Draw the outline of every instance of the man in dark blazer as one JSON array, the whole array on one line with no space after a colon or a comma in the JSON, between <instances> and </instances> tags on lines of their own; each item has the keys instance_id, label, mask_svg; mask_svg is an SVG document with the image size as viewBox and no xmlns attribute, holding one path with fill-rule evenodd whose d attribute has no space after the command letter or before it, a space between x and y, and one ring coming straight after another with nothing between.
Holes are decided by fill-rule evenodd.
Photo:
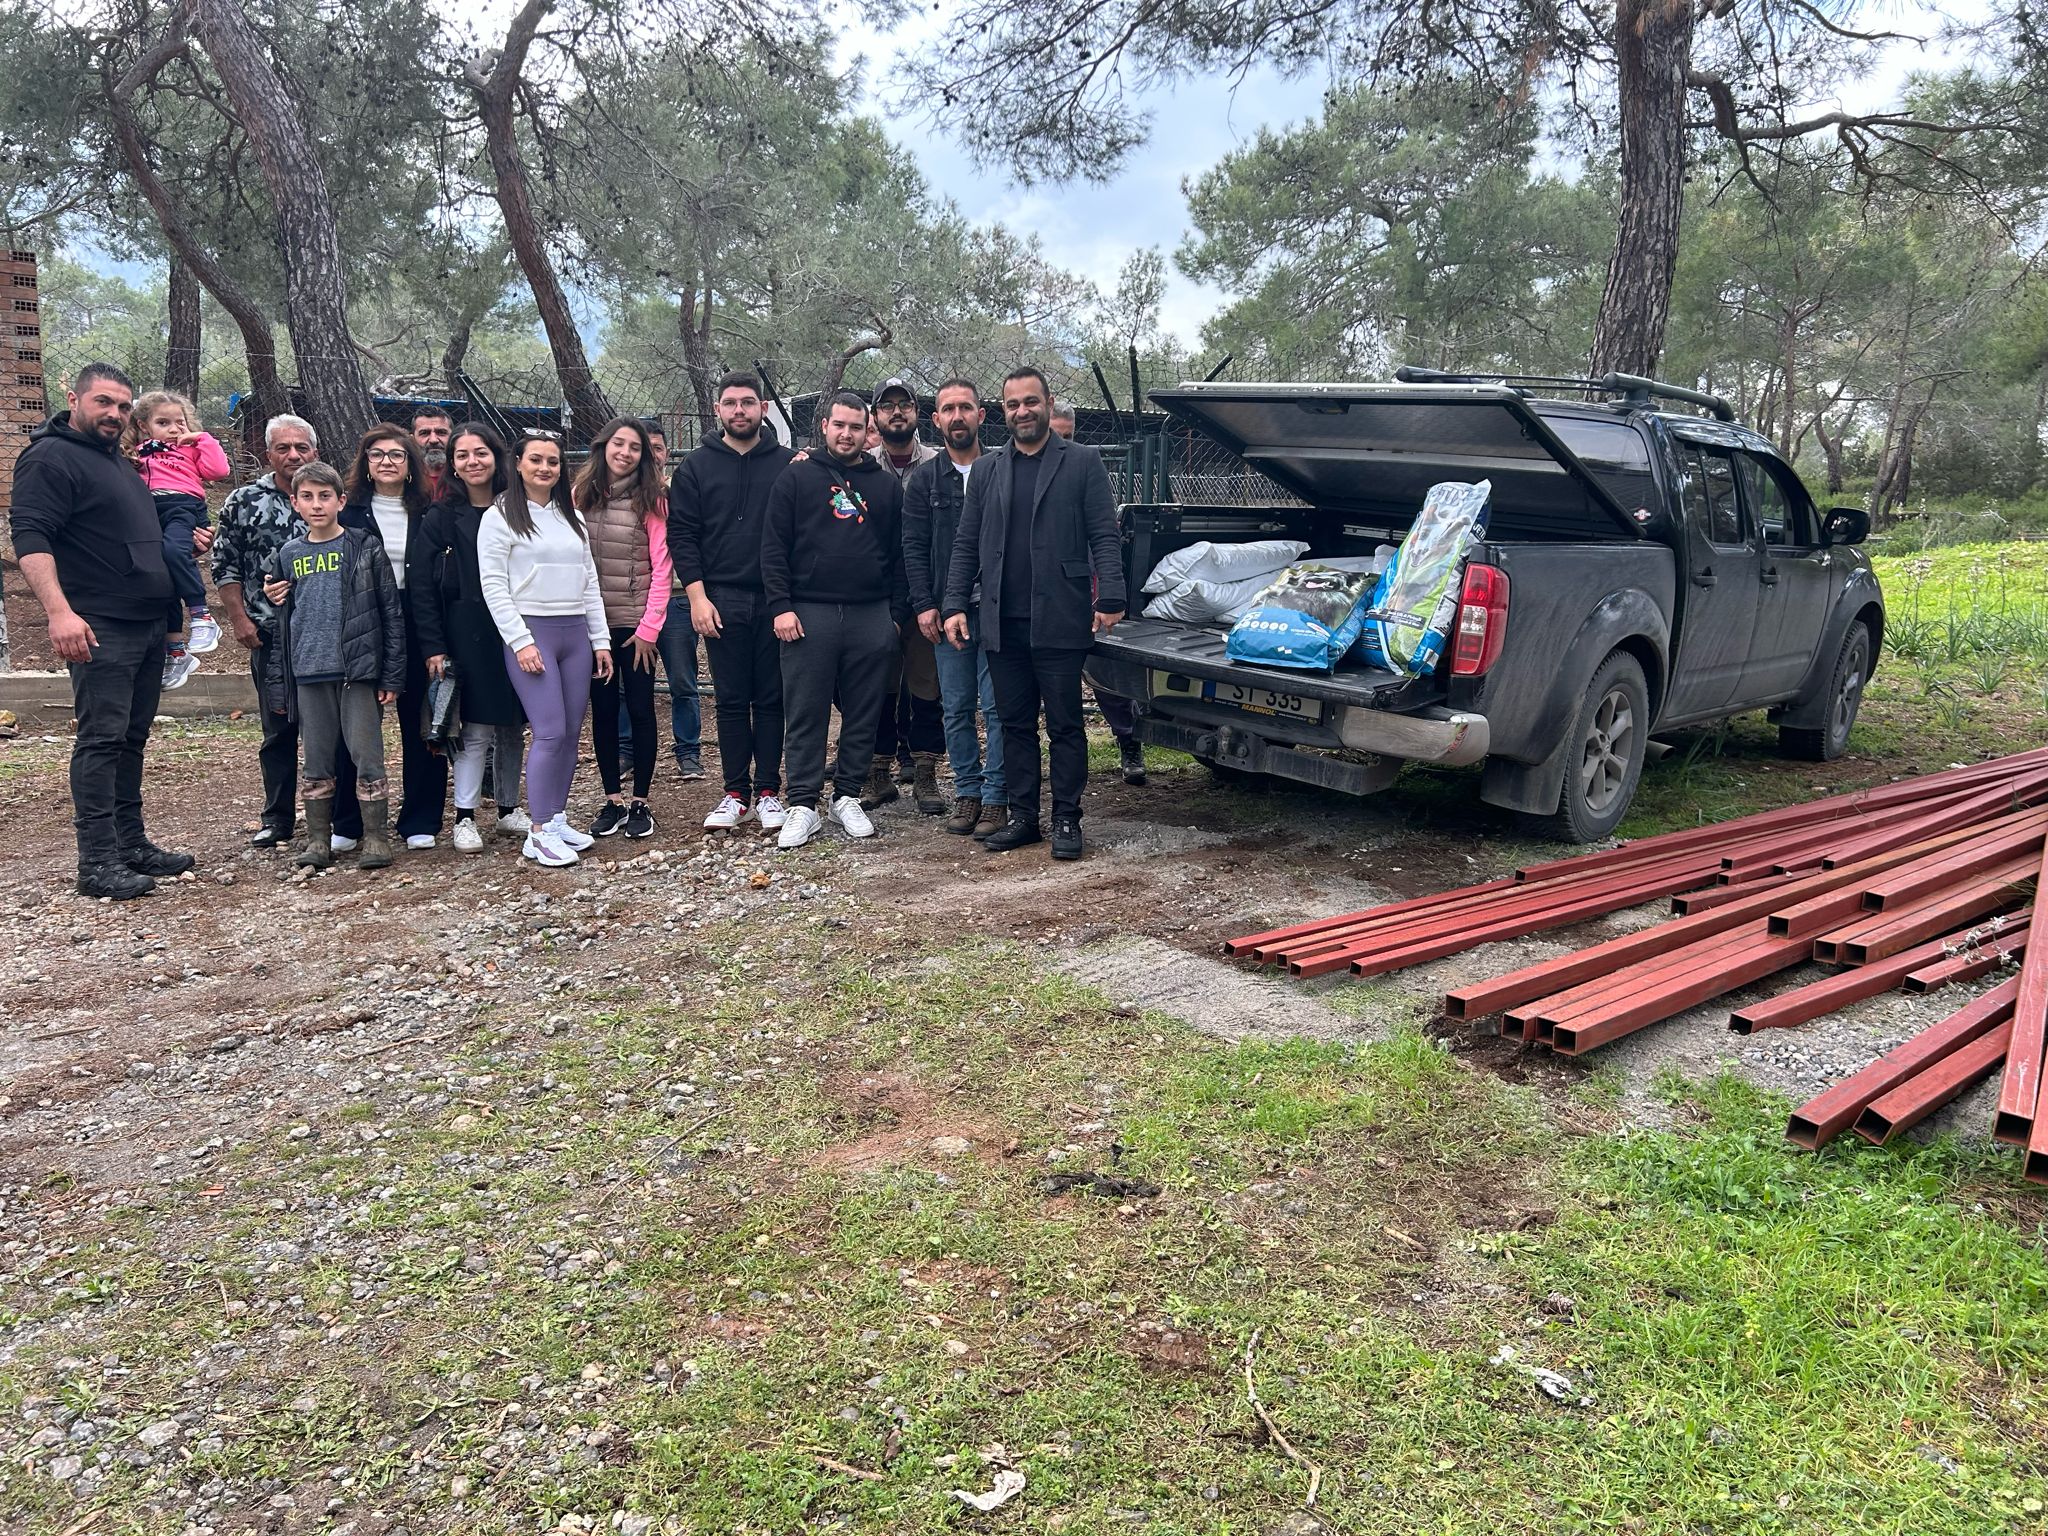
<instances>
[{"instance_id":1,"label":"man in dark blazer","mask_svg":"<svg viewBox=\"0 0 2048 1536\"><path fill-rule=\"evenodd\" d=\"M1097 451L1050 432L1051 391L1041 370L1023 366L1003 381L1002 405L1013 441L984 458L970 477L941 604L946 639L958 649L970 644L966 608L979 583L979 641L986 654L1001 727L1011 821L983 843L993 853L1040 842L1038 718L1043 708L1051 764L1052 856L1072 860L1082 856L1081 797L1087 777L1087 746L1082 714L1082 665L1097 633L1108 633L1125 613L1125 587L1110 479Z\"/></svg>"}]
</instances>

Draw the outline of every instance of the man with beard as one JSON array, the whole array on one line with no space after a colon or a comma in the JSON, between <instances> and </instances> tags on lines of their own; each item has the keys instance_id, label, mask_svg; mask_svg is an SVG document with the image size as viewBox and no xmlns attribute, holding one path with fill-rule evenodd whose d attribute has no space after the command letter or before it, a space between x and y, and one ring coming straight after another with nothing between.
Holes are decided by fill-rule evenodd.
<instances>
[{"instance_id":1,"label":"man with beard","mask_svg":"<svg viewBox=\"0 0 2048 1536\"><path fill-rule=\"evenodd\" d=\"M161 692L167 617L174 599L154 499L117 447L134 405L134 386L112 363L88 363L67 393L68 410L55 414L18 458L10 514L14 547L24 577L46 614L52 650L69 668L77 720L69 774L78 849L77 891L85 896L126 900L151 893L156 878L175 877L193 867L193 857L157 848L145 834L142 792L144 753Z\"/></svg>"},{"instance_id":2,"label":"man with beard","mask_svg":"<svg viewBox=\"0 0 2048 1536\"><path fill-rule=\"evenodd\" d=\"M429 503L441 500L447 494L449 485L447 470L448 449L453 427L452 416L443 408L432 404L422 406L414 412L411 431L414 441L419 446L426 469L426 494Z\"/></svg>"},{"instance_id":3,"label":"man with beard","mask_svg":"<svg viewBox=\"0 0 2048 1536\"><path fill-rule=\"evenodd\" d=\"M781 800L784 721L781 650L763 594L761 564L762 527L771 489L793 458L791 450L762 441L762 379L752 371L734 371L719 378L714 403L722 433L684 457L670 483L669 541L676 577L688 598L692 628L702 640L714 683L716 728L724 786L723 798L703 822L708 830L731 830L752 819L766 831L782 828L786 814Z\"/></svg>"},{"instance_id":4,"label":"man with beard","mask_svg":"<svg viewBox=\"0 0 2048 1536\"><path fill-rule=\"evenodd\" d=\"M876 832L859 802L890 659L899 652L899 635L910 619L904 572L900 483L861 448L866 407L857 395L842 390L824 401L819 450L787 468L769 495L758 554L765 603L782 646L781 663L787 719L788 818L778 838L779 849L799 848L817 832L829 783L829 816L852 838L871 838ZM828 770L827 739L835 700L841 715L836 758Z\"/></svg>"},{"instance_id":5,"label":"man with beard","mask_svg":"<svg viewBox=\"0 0 2048 1536\"><path fill-rule=\"evenodd\" d=\"M1110 692L1091 682L1090 687L1096 702L1119 748L1120 768L1124 783L1143 787L1148 781L1142 745L1137 735L1135 706L1130 699ZM1055 405L1050 418L1051 431L1071 441L1075 431L1075 412L1072 406L1063 402Z\"/></svg>"},{"instance_id":6,"label":"man with beard","mask_svg":"<svg viewBox=\"0 0 2048 1536\"><path fill-rule=\"evenodd\" d=\"M985 840L1008 823L1000 722L986 658L978 643L974 613L969 612L968 641L963 647L943 642L938 598L949 568L969 479L981 457L980 431L985 417L978 390L971 380L955 376L938 386L934 417L946 449L917 466L906 481L904 496L904 552L911 608L921 637L933 647L941 690L943 733L953 779L954 803L946 831ZM977 705L987 730L986 758L976 718Z\"/></svg>"},{"instance_id":7,"label":"man with beard","mask_svg":"<svg viewBox=\"0 0 2048 1536\"><path fill-rule=\"evenodd\" d=\"M989 455L970 477L943 597L944 636L958 648L970 643L969 605L975 608L1003 730L1003 761L1011 819L982 845L993 853L1041 842L1038 714L1043 709L1051 759L1052 853L1058 860L1082 857L1081 798L1087 778L1087 745L1081 710L1082 665L1097 633L1108 633L1124 615L1125 585L1110 481L1098 453L1050 432L1051 391L1042 370L1027 365L1004 379L1002 402L1012 441Z\"/></svg>"},{"instance_id":8,"label":"man with beard","mask_svg":"<svg viewBox=\"0 0 2048 1536\"><path fill-rule=\"evenodd\" d=\"M915 804L923 814L938 815L946 809L936 778L939 754L946 749L939 678L933 644L917 625L905 626L900 652L891 667L875 741L874 756L860 800L870 810L900 798L891 766L899 761L908 766ZM872 451L878 462L906 486L916 468L939 457L937 451L918 437L918 400L902 378L888 378L874 395L873 418L880 439Z\"/></svg>"}]
</instances>

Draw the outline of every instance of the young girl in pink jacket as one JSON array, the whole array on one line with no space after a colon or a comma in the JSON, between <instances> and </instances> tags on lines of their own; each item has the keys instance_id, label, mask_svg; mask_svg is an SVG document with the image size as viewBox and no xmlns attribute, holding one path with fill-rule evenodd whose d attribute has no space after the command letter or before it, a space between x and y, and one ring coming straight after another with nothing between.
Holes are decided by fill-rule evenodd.
<instances>
[{"instance_id":1,"label":"young girl in pink jacket","mask_svg":"<svg viewBox=\"0 0 2048 1536\"><path fill-rule=\"evenodd\" d=\"M168 390L147 392L135 404L126 433L126 451L154 497L166 561L179 607L170 618L163 684L168 690L184 686L198 666L197 656L217 648L221 632L207 605L207 595L194 550L194 531L212 526L205 496L206 484L231 478L231 468L219 441L199 428L197 410L185 396Z\"/></svg>"}]
</instances>

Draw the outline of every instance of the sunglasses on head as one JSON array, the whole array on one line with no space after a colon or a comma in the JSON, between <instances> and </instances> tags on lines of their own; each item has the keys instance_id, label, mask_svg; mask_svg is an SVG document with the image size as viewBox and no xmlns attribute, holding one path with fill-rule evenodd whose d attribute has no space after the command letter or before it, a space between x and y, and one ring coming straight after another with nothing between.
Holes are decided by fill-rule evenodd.
<instances>
[{"instance_id":1,"label":"sunglasses on head","mask_svg":"<svg viewBox=\"0 0 2048 1536\"><path fill-rule=\"evenodd\" d=\"M542 441L554 443L560 443L563 439L563 434L558 431L543 429L527 429L521 435L521 441Z\"/></svg>"}]
</instances>

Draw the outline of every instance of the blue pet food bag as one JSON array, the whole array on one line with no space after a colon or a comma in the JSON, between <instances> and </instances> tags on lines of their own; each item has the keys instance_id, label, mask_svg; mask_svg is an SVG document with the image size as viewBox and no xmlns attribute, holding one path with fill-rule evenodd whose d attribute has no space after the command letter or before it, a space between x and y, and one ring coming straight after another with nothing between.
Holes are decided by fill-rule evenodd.
<instances>
[{"instance_id":1,"label":"blue pet food bag","mask_svg":"<svg viewBox=\"0 0 2048 1536\"><path fill-rule=\"evenodd\" d=\"M1227 658L1235 662L1330 672L1356 641L1375 579L1369 571L1348 571L1311 561L1289 566L1256 596L1250 608L1231 626L1226 645Z\"/></svg>"}]
</instances>

